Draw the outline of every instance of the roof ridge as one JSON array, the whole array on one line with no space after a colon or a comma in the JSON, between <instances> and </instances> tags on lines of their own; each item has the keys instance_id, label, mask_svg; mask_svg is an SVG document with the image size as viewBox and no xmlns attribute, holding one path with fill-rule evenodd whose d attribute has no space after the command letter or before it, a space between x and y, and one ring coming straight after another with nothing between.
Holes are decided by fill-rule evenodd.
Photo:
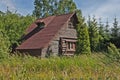
<instances>
[{"instance_id":1,"label":"roof ridge","mask_svg":"<svg viewBox=\"0 0 120 80\"><path fill-rule=\"evenodd\" d=\"M35 19L37 20L44 19L50 17L54 16L53 17L56 15L49 15L51 16L47 16L42 18Z\"/></svg>"},{"instance_id":2,"label":"roof ridge","mask_svg":"<svg viewBox=\"0 0 120 80\"><path fill-rule=\"evenodd\" d=\"M69 12L71 13L67 13L55 15L56 16L61 16L65 15L74 14L76 12Z\"/></svg>"},{"instance_id":3,"label":"roof ridge","mask_svg":"<svg viewBox=\"0 0 120 80\"><path fill-rule=\"evenodd\" d=\"M59 14L47 16L46 17L35 19L37 20L44 19L50 17L54 16L52 17L57 16L61 16L70 14L74 14L76 12L71 12L69 13Z\"/></svg>"}]
</instances>

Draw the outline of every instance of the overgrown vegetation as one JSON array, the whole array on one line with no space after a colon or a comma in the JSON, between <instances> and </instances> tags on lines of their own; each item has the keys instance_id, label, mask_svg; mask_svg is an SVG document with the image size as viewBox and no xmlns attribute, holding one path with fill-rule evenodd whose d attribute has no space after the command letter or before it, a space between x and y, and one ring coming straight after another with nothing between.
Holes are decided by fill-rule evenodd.
<instances>
[{"instance_id":1,"label":"overgrown vegetation","mask_svg":"<svg viewBox=\"0 0 120 80\"><path fill-rule=\"evenodd\" d=\"M108 47L108 52L107 56L111 58L112 60L120 63L120 53L118 49L117 49L115 45L110 43L110 45Z\"/></svg>"},{"instance_id":2,"label":"overgrown vegetation","mask_svg":"<svg viewBox=\"0 0 120 80\"><path fill-rule=\"evenodd\" d=\"M100 53L98 54L94 53L96 54L88 55L83 55L71 57L53 57L41 59L34 57L27 56L23 57L17 56L13 57L15 56L10 57L7 59L5 59L1 60L0 65L0 79L3 80L39 80L74 80L74 79L81 80L119 80L120 78L120 64L119 64L115 62L111 62L112 60L104 55Z\"/></svg>"},{"instance_id":3,"label":"overgrown vegetation","mask_svg":"<svg viewBox=\"0 0 120 80\"><path fill-rule=\"evenodd\" d=\"M81 55L77 56L69 57L53 57L41 59L39 58L28 56L24 56L10 55L10 52L21 42L20 40L21 36L25 33L25 29L32 23L35 18L31 15L23 16L19 15L21 14L13 13L8 10L4 13L0 11L0 80L38 80L42 79L48 80L52 79L53 80L74 80L78 79L83 80L119 80L120 78L120 48L119 50L116 48L120 47L120 30L118 24L117 18L114 19L113 26L111 30L110 28L107 20L106 25L103 25L100 21L99 26L97 21L94 16L91 20L90 16L87 24L85 21L82 15L80 10L78 10L75 4L72 0L58 0L60 3L58 4L57 0L39 0L35 0L34 4L35 6L35 10L33 11L33 15L37 18L41 17L45 17L51 15L62 14L71 12L76 11L78 17L79 23L77 27L78 37L77 48L76 53ZM114 43L109 45L110 41L112 43ZM63 8L64 5L64 10ZM93 53L96 52L98 53Z\"/></svg>"},{"instance_id":4,"label":"overgrown vegetation","mask_svg":"<svg viewBox=\"0 0 120 80\"><path fill-rule=\"evenodd\" d=\"M12 13L12 12L8 10L4 13L0 13L0 57L1 57L5 56L3 57L10 55L6 53L12 52L12 48L13 49L18 45L20 44L18 43L21 43L20 39L25 33L25 31L30 24L32 23L35 18L29 15L25 16L21 16L21 15L16 13Z\"/></svg>"},{"instance_id":5,"label":"overgrown vegetation","mask_svg":"<svg viewBox=\"0 0 120 80\"><path fill-rule=\"evenodd\" d=\"M80 54L80 53L84 54L88 54L89 53L90 55L91 51L89 37L88 28L85 22L84 23L84 19L79 19L79 24L77 26L77 30L76 28L77 32L77 38L78 36L77 44L76 53Z\"/></svg>"}]
</instances>

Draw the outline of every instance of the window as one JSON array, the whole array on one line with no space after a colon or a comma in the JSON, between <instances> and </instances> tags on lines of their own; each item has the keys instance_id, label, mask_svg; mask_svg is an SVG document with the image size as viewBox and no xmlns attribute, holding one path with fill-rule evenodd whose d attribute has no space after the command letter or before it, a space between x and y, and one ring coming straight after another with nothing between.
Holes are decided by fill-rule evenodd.
<instances>
[{"instance_id":1,"label":"window","mask_svg":"<svg viewBox=\"0 0 120 80\"><path fill-rule=\"evenodd\" d=\"M68 27L72 29L73 27L74 29L72 22L69 22L68 25Z\"/></svg>"},{"instance_id":2,"label":"window","mask_svg":"<svg viewBox=\"0 0 120 80\"><path fill-rule=\"evenodd\" d=\"M69 41L67 45L69 46L66 48L70 49L72 48L70 48L71 44Z\"/></svg>"},{"instance_id":3,"label":"window","mask_svg":"<svg viewBox=\"0 0 120 80\"><path fill-rule=\"evenodd\" d=\"M45 25L44 22L38 22L36 23L39 28L44 28Z\"/></svg>"},{"instance_id":4,"label":"window","mask_svg":"<svg viewBox=\"0 0 120 80\"><path fill-rule=\"evenodd\" d=\"M73 42L67 42L67 49L70 50L75 50L75 43Z\"/></svg>"},{"instance_id":5,"label":"window","mask_svg":"<svg viewBox=\"0 0 120 80\"><path fill-rule=\"evenodd\" d=\"M68 54L66 53L70 54L74 53L76 49L76 41L78 41L74 38L61 38L60 42L61 40L61 50L63 54Z\"/></svg>"}]
</instances>

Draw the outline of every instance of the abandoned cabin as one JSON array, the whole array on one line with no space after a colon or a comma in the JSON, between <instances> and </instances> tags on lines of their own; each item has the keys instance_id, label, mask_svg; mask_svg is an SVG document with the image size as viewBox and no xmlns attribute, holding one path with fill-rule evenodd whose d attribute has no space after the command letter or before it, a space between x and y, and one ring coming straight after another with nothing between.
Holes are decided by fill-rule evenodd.
<instances>
[{"instance_id":1,"label":"abandoned cabin","mask_svg":"<svg viewBox=\"0 0 120 80\"><path fill-rule=\"evenodd\" d=\"M44 18L38 19L28 27L26 31L26 35L22 38L23 42L22 40L21 46L20 44L16 49L18 51L22 53L31 55L32 56L39 56L44 57L50 55L48 56L53 55L74 55L76 47L77 35L76 28L75 30L77 23L78 25L78 19L76 15L76 13L71 13L67 14L59 15L55 16L51 16Z\"/></svg>"}]
</instances>

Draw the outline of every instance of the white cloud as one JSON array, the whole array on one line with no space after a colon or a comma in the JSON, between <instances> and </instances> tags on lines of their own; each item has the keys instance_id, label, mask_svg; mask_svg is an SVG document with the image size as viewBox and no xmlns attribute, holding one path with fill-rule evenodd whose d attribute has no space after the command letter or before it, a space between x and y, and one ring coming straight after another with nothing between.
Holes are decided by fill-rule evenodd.
<instances>
[{"instance_id":1,"label":"white cloud","mask_svg":"<svg viewBox=\"0 0 120 80\"><path fill-rule=\"evenodd\" d=\"M100 4L99 1L96 3L98 5L95 5L95 4L93 1L92 3L93 5L88 5L88 7L84 8L83 6L82 10L83 14L87 19L89 14L90 15L92 16L95 15L98 21L100 17L101 19L102 17L102 22L105 23L108 17L108 20L111 26L112 24L113 26L112 22L113 24L113 20L115 16L116 16L119 23L120 23L120 0L106 0L104 1L102 0Z\"/></svg>"},{"instance_id":2,"label":"white cloud","mask_svg":"<svg viewBox=\"0 0 120 80\"><path fill-rule=\"evenodd\" d=\"M109 17L113 16L114 18L115 14L117 16L118 15L119 17L120 9L120 4L119 6L120 2L119 0L110 0L108 1L102 5L101 5L93 12L96 16L100 17L104 16L102 17Z\"/></svg>"},{"instance_id":3,"label":"white cloud","mask_svg":"<svg viewBox=\"0 0 120 80\"><path fill-rule=\"evenodd\" d=\"M14 11L16 10L15 6L12 0L1 0L1 3L0 4L5 6L9 8L9 10Z\"/></svg>"}]
</instances>

